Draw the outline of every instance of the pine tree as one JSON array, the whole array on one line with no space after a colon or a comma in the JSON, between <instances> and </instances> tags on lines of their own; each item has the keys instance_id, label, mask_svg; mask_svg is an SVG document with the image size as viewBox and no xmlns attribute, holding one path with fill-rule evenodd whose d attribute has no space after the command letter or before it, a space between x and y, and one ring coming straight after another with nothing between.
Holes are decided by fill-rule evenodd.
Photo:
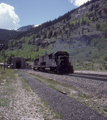
<instances>
[{"instance_id":1,"label":"pine tree","mask_svg":"<svg viewBox=\"0 0 107 120\"><path fill-rule=\"evenodd\" d=\"M98 22L96 25L96 29L99 30L100 28L100 24Z\"/></svg>"}]
</instances>

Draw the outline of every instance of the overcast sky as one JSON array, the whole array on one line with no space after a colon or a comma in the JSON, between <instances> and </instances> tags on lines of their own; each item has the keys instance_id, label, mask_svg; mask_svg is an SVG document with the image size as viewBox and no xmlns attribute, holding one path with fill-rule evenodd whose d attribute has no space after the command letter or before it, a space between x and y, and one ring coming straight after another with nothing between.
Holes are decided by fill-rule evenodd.
<instances>
[{"instance_id":1,"label":"overcast sky","mask_svg":"<svg viewBox=\"0 0 107 120\"><path fill-rule=\"evenodd\" d=\"M0 0L0 28L7 29L16 29L23 26L30 25L34 25L41 24L50 20L54 20L54 19L59 17L79 6L88 1L90 0Z\"/></svg>"}]
</instances>

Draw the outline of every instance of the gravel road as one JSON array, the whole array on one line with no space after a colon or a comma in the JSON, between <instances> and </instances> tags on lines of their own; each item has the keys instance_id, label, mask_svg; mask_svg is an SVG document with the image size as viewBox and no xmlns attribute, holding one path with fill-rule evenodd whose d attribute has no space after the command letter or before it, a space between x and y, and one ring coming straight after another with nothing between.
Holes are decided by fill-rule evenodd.
<instances>
[{"instance_id":1,"label":"gravel road","mask_svg":"<svg viewBox=\"0 0 107 120\"><path fill-rule=\"evenodd\" d=\"M81 103L75 100L70 98L63 94L45 85L41 83L37 80L36 79L31 77L20 71L19 70L19 74L21 74L28 82L32 87L34 91L35 91L50 104L51 108L57 112L58 112L62 113L64 120L107 120L107 118L104 117L98 114L98 113L87 107ZM71 84L77 87L82 91L84 92L84 91L88 94L93 96L92 92L93 94L95 89L95 96L97 92L98 93L94 83L95 81L93 80L89 87L87 80L85 80L83 81L82 79L78 81L78 79L73 78L71 79L70 77L66 76L61 77L61 75L54 75L45 73L37 72L35 74L41 75L45 77L50 78L52 77L52 79L60 81L65 82L68 84ZM97 81L96 81L97 85L103 86L105 84L99 83L97 83ZM105 97L106 91L105 91L103 95L103 97ZM89 91L89 88L92 84L94 86L92 87L91 87ZM105 89L107 86L105 86L104 91ZM29 72L30 74L30 71L26 71ZM32 72L34 72L33 70ZM84 84L86 85L83 85ZM94 87L94 90L93 88Z\"/></svg>"}]
</instances>

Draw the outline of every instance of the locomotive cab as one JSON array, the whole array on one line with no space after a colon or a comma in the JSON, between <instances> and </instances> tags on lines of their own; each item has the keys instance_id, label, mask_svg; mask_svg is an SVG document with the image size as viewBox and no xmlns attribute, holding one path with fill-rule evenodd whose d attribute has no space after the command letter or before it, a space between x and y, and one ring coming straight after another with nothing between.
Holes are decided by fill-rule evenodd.
<instances>
[{"instance_id":1,"label":"locomotive cab","mask_svg":"<svg viewBox=\"0 0 107 120\"><path fill-rule=\"evenodd\" d=\"M55 57L55 61L57 65L69 65L69 54L66 52L58 52L54 54Z\"/></svg>"},{"instance_id":2,"label":"locomotive cab","mask_svg":"<svg viewBox=\"0 0 107 120\"><path fill-rule=\"evenodd\" d=\"M70 65L69 60L69 54L68 53L63 51L64 52L61 51L59 51L54 54L55 58L55 60L57 67L57 73L73 73L73 67Z\"/></svg>"},{"instance_id":3,"label":"locomotive cab","mask_svg":"<svg viewBox=\"0 0 107 120\"><path fill-rule=\"evenodd\" d=\"M58 56L58 63L60 66L64 66L69 65L69 57L67 56Z\"/></svg>"}]
</instances>

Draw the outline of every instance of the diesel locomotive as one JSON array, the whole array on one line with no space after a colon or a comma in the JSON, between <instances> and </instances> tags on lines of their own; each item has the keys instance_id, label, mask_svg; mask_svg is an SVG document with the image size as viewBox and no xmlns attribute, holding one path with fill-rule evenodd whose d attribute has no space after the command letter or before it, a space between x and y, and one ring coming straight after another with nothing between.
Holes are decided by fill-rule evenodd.
<instances>
[{"instance_id":1,"label":"diesel locomotive","mask_svg":"<svg viewBox=\"0 0 107 120\"><path fill-rule=\"evenodd\" d=\"M49 71L60 74L72 73L74 72L73 67L70 63L69 60L69 56L68 52L64 51L59 51L49 54L47 54L38 58L34 60L34 65L33 69L35 70L44 71Z\"/></svg>"}]
</instances>

